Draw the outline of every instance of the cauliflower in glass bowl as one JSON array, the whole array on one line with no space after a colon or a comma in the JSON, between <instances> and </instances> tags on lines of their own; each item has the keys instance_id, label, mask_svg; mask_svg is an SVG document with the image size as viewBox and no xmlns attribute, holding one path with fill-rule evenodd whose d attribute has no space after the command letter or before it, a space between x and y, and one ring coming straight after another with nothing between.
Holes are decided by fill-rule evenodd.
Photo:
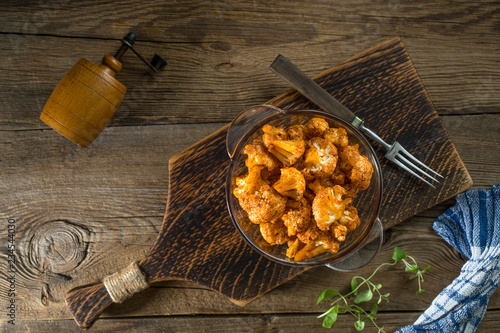
<instances>
[{"instance_id":1,"label":"cauliflower in glass bowl","mask_svg":"<svg viewBox=\"0 0 500 333\"><path fill-rule=\"evenodd\" d=\"M240 113L233 121L228 131L226 145L231 160L226 182L226 200L232 221L244 240L254 249L269 259L286 265L307 266L326 265L333 269L347 271L357 269L370 262L380 249L383 237L382 225L377 217L382 200L382 176L377 156L364 136L354 127L332 114L313 110L285 110L266 105L252 107Z\"/></svg>"}]
</instances>

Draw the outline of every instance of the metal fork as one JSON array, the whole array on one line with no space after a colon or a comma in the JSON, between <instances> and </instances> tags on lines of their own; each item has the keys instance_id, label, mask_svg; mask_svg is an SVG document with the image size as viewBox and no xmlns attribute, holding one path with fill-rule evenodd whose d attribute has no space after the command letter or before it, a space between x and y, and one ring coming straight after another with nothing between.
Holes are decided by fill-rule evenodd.
<instances>
[{"instance_id":1,"label":"metal fork","mask_svg":"<svg viewBox=\"0 0 500 333\"><path fill-rule=\"evenodd\" d=\"M357 117L347 108L339 102L331 95L297 67L292 62L282 55L278 55L269 68L288 82L298 91L314 103L323 109L336 115L347 121L366 135L381 145L387 152L385 156L386 158L429 185L434 188L436 187L429 181L440 183L435 177L445 178L418 160L409 153L397 141L390 145L383 140L376 134L365 126L363 120Z\"/></svg>"}]
</instances>

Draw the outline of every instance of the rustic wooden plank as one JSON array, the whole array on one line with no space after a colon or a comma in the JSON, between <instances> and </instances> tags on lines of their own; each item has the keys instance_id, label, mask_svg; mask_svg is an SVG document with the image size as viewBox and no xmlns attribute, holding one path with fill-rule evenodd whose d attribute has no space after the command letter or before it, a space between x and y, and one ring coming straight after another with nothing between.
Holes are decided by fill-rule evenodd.
<instances>
[{"instance_id":1,"label":"rustic wooden plank","mask_svg":"<svg viewBox=\"0 0 500 333\"><path fill-rule=\"evenodd\" d=\"M142 42L141 52L147 55L160 52L169 60L169 65L159 74L152 78L146 74L145 66L131 53L124 56L124 69L116 77L129 89L110 126L222 121L227 123L241 110L249 106L262 103L287 89L287 85L268 70L268 66L279 52L301 64L301 68L310 75L315 75L327 68L346 59L362 49L384 39L384 37L368 38L347 52L340 51L346 44L340 44L327 40L304 47L300 44L288 44L275 49L258 46L247 49L240 47L226 51L218 51L205 44L202 48L185 44L167 45ZM5 113L0 129L47 128L39 119L41 111L52 91L67 71L82 57L98 64L105 53L113 53L119 44L115 41L91 40L82 48L82 40L77 38L37 37L37 41L21 52L14 53L5 34L0 36L0 41L7 46L0 51L0 55L4 60L0 65L0 72L5 82L0 89L4 97L0 103ZM495 65L498 60L495 51L496 44L487 41L479 42L460 42L446 40L402 39L409 45L408 49L436 107L441 114L458 114L496 112L500 97L495 92L500 90L500 69ZM19 61L25 65L21 69L16 68ZM249 52L253 53L251 58L244 55ZM304 54L315 54L305 58ZM29 80L24 79L29 72Z\"/></svg>"},{"instance_id":2,"label":"rustic wooden plank","mask_svg":"<svg viewBox=\"0 0 500 333\"><path fill-rule=\"evenodd\" d=\"M484 115L442 117L443 122L456 146L459 153L462 157L467 168L474 182L473 188L489 188L494 184L500 183L500 173L499 162L497 158L500 140L500 114L492 114L494 115L482 114ZM487 125L488 122L493 122L493 124Z\"/></svg>"},{"instance_id":3,"label":"rustic wooden plank","mask_svg":"<svg viewBox=\"0 0 500 333\"><path fill-rule=\"evenodd\" d=\"M219 128L222 124L204 124L108 128L88 149L81 149L53 131L37 130L9 132L0 132L1 166L3 170L0 215L2 221L15 217L19 227L17 237L19 249L24 248L33 234L45 225L57 227L56 222L72 223L79 231L83 225L92 232L85 259L69 271L63 266L74 261L49 261L50 265L42 274L35 263L46 260L46 252L34 252L40 255L33 260L27 257L20 258L24 273L18 277L19 302L32 318L41 319L71 318L63 299L66 291L79 285L95 282L97 278L114 272L127 265L130 260L142 258L149 249L158 233L164 211L168 184L166 162L174 154ZM206 313L243 313L302 311L317 311L313 301L323 288L349 285L350 274L340 274L322 268L318 273L296 278L274 291L242 308L207 290L188 284L168 283L138 295L131 301L110 309L103 316ZM433 297L457 275L464 260L438 241L429 224L451 204L451 200L389 230L389 244L400 246L424 263L431 259L438 269L435 277L430 271L425 296L409 303L408 297L397 293L387 309L425 309ZM500 153L497 115L474 115L465 117L443 117L444 122L478 188L489 188L500 179ZM388 284L404 288L406 281L398 274L387 276ZM490 307L500 307L500 299L497 291L490 302ZM5 273L5 260L0 260L0 275ZM0 293L0 305L7 301L5 293ZM5 276L1 275L0 288L5 289ZM1 228L0 238L5 239L7 229ZM55 274L62 274L73 278L69 281ZM26 319L27 312L21 311L19 316ZM41 302L45 289L47 302ZM329 281L338 280L338 284L332 286ZM46 147L43 151L32 147ZM296 299L312 301L297 302ZM369 266L364 273L375 266Z\"/></svg>"},{"instance_id":4,"label":"rustic wooden plank","mask_svg":"<svg viewBox=\"0 0 500 333\"><path fill-rule=\"evenodd\" d=\"M160 196L160 200L165 204L168 181L168 161L171 157L225 125L221 122L201 125L194 124L162 126L106 128L101 136L88 148L82 149L52 130L12 131L2 131L0 143L4 148L1 159L3 175L9 175L0 179L4 185L1 191L13 201L15 193L25 191L30 196L29 190L50 192L58 190L70 192L78 189L85 192L90 187L97 187L108 193L102 195L124 194L128 191L141 191L147 196L147 200L155 201L156 196ZM140 202L139 206L144 206L145 210L139 216L148 216L152 208L145 202ZM107 208L101 205L92 208L105 216L110 216L104 212ZM129 214L126 210L118 215L125 216L137 215L137 213ZM155 214L163 216L164 206ZM35 147L44 147L43 152ZM55 198L47 198L48 202Z\"/></svg>"},{"instance_id":5,"label":"rustic wooden plank","mask_svg":"<svg viewBox=\"0 0 500 333\"><path fill-rule=\"evenodd\" d=\"M234 333L280 331L294 333L311 332L323 330L320 319L311 314L286 314L282 315L236 316L227 315L223 316L178 316L150 318L146 317L134 318L105 319L101 320L93 327L92 332L124 331L129 332L165 332L182 333L209 332ZM64 332L74 331L74 323L69 320L53 320L43 321L23 320L16 323L16 327L6 327L4 323L0 328L5 328L14 333L31 331L52 333L56 330ZM383 326L386 332L393 332L405 325L414 322L421 313L415 312L408 312L404 313L379 313L377 323ZM488 311L476 332L494 332L500 324L500 311ZM357 332L353 325L354 319L348 315L339 315L338 320L332 330L344 332ZM373 326L367 324L364 332L378 332Z\"/></svg>"},{"instance_id":6,"label":"rustic wooden plank","mask_svg":"<svg viewBox=\"0 0 500 333\"><path fill-rule=\"evenodd\" d=\"M101 146L98 139L95 145L87 149L79 149L72 143L55 132L42 130L13 132L2 132L2 145L12 149L3 151L1 162L3 168L1 214L1 220L16 219L16 245L18 250L19 272L16 277L19 294L30 300L29 311L50 308L52 302L64 306L64 296L68 289L64 283L84 277L91 283L105 271L109 274L123 267L127 261L143 257L158 233L165 207L168 178L168 159L181 150L219 128L223 124L208 124L202 128L195 125L183 125L167 127L123 128L127 134L117 129L107 129L102 136L106 142L105 146ZM3 287L6 287L7 261L1 259ZM106 256L118 251L117 261ZM2 234L5 240L7 228L2 228ZM19 300L20 308L24 308L23 301ZM42 152L36 147L46 147ZM9 300L2 298L2 305ZM7 252L2 252L3 259Z\"/></svg>"},{"instance_id":7,"label":"rustic wooden plank","mask_svg":"<svg viewBox=\"0 0 500 333\"><path fill-rule=\"evenodd\" d=\"M108 33L133 27L148 40L194 43L207 40L216 41L222 36L228 36L241 42L250 43L257 41L261 43L276 44L285 41L306 41L327 31L330 36L338 36L347 29L342 27L330 28L340 21L361 23L359 33L380 33L378 29L380 25L393 25L386 28L398 27L398 32L412 33L416 31L422 34L437 33L448 36L489 34L496 35L496 20L499 9L498 3L491 1L466 2L462 1L423 1L418 4L403 2L373 2L365 0L358 0L347 3L340 1L319 1L305 3L300 1L290 1L220 2L206 3L195 0L163 4L159 6L153 0L143 1L139 4L131 0L121 2L118 6L112 2L97 4L91 1L81 1L77 3L69 3L65 1L47 1L35 3L26 0L22 1L9 0L4 2L4 10L2 14L6 19L0 20L0 31L37 34L55 34L85 37L111 38ZM269 30L276 32L275 36L269 36ZM438 26L446 26L445 30L440 30ZM113 13L113 21L109 17L109 13Z\"/></svg>"},{"instance_id":8,"label":"rustic wooden plank","mask_svg":"<svg viewBox=\"0 0 500 333\"><path fill-rule=\"evenodd\" d=\"M6 15L0 39L5 46L0 52L3 61L0 65L0 73L7 85L0 105L6 110L6 118L0 128L41 128L38 116L49 95L67 70L83 56L97 63L106 52L113 53L120 44L116 41L134 26L139 37L137 48L148 57L155 51L162 53L171 63L154 83L146 76L144 66L132 53L125 56L125 69L118 76L130 89L112 125L166 124L170 123L228 121L247 106L264 102L284 90L287 86L266 69L278 51L299 61L304 70L311 76L386 38L401 35L439 112L445 114L496 112L499 103L500 71L498 65L497 46L500 41L495 29L495 15L498 11L498 4L487 2L479 4L457 2L447 5L440 2L430 2L423 6L401 3L375 3L359 1L361 8L339 2L317 2L315 6L298 2L285 6L279 2L248 4L244 3L203 5L193 1L161 7L146 2L137 7L136 3L124 3L113 21L103 14L112 3L96 5L89 2L59 5L49 2L27 5L15 2L5 4L1 15ZM121 17L128 24L116 24ZM51 37L56 30L61 37ZM23 69L18 68L17 63L23 63ZM133 5L134 11L125 10ZM95 38L88 41L80 37ZM284 41L284 36L293 36Z\"/></svg>"}]
</instances>

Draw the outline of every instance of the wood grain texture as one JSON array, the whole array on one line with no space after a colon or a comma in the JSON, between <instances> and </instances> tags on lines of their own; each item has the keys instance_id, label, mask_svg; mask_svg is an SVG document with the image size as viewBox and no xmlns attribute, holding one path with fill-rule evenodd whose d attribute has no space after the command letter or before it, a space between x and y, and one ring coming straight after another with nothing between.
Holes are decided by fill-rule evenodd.
<instances>
[{"instance_id":1,"label":"wood grain texture","mask_svg":"<svg viewBox=\"0 0 500 333\"><path fill-rule=\"evenodd\" d=\"M219 292L238 304L244 305L306 270L302 268L292 268L274 263L256 253L238 236L226 211L224 188L229 161L225 147L227 126L173 157L169 163L169 189L166 213L160 233L151 250L139 264L150 283L172 280L184 280L194 282ZM393 132L393 128L399 128L400 143L407 146L410 152L416 151L408 143L417 143L428 154L427 159L442 162L440 166L424 161L447 179L434 192L420 183L409 181L395 171L393 166L383 162L382 167L384 179L389 181L385 191L390 197L384 201L380 216L385 230L410 217L459 193L471 185L470 177L441 123L424 89L400 39L396 38L377 45L340 65L320 75L316 80L334 95L341 95L340 102L345 101L349 108L368 123L376 118L378 123L386 126L377 128L380 135ZM67 301L79 326L88 329L109 303L96 300L92 302L94 290L90 288L70 290ZM273 99L269 103L282 108L307 109L310 103L292 90ZM360 99L376 109L362 109L352 102ZM399 180L391 182L391 174L396 174ZM401 193L411 193L417 200L409 198ZM84 314L91 309L93 314ZM77 292L80 297L73 297Z\"/></svg>"},{"instance_id":2,"label":"wood grain texture","mask_svg":"<svg viewBox=\"0 0 500 333\"><path fill-rule=\"evenodd\" d=\"M239 333L283 331L293 333L300 333L306 331L316 331L321 329L318 325L318 319L315 314L280 314L278 315L244 316L232 316L228 315L216 316L177 317L175 316L151 318L139 318L135 319L125 318L101 320L93 327L92 332L124 331L129 332L169 332L184 333L206 332ZM55 330L64 331L72 331L73 322L68 320L61 320L57 321L23 321L10 332L25 332L31 330L42 333L50 333ZM385 313L379 314L380 322L384 322L384 327L387 332L393 332L400 328L401 323L409 324L416 320L421 313L415 312L392 315ZM495 332L500 324L500 311L489 311L485 316L477 331L478 333L487 332ZM353 328L352 318L347 315L339 315L334 329L343 332L358 332ZM373 327L367 327L363 332L378 332Z\"/></svg>"},{"instance_id":3,"label":"wood grain texture","mask_svg":"<svg viewBox=\"0 0 500 333\"><path fill-rule=\"evenodd\" d=\"M279 52L291 59L304 59L301 68L312 76L395 34L388 31L383 35L363 38L359 43L352 43L348 34L343 42L322 37L317 43L304 45L300 43L272 48L257 45L253 47L233 45L230 51L213 50L210 44L193 45L182 43L172 45L147 42L140 42L140 51L146 54L158 52L168 57L169 66L152 78L133 54L125 54L123 61L124 69L116 76L128 89L121 106L108 126L124 126L202 122L230 122L239 111L251 105L262 103L290 88L266 68ZM423 38L409 39L404 33L399 35L403 38L428 91L440 114L463 114L492 112L499 101L496 93L499 89L496 49L486 40L473 41L461 40L459 44L442 37L436 40ZM81 49L83 40L48 36L33 36L37 43L27 42L28 52L14 52L8 35L0 35L0 41L9 47L0 50L0 54L5 61L0 64L0 71L6 82L2 92L5 96L0 105L16 111L17 117L9 112L0 125L0 129L35 129L44 126L39 121L38 116L50 95L65 73L83 56L95 63L100 61L103 52L113 52L120 42L111 40L86 40L85 53ZM23 73L15 69L15 64L20 61L26 64L26 71L32 73L29 81L22 81L17 78ZM39 53L46 54L43 58L34 59ZM18 96L32 97L21 101ZM45 67L51 70L41 70Z\"/></svg>"},{"instance_id":4,"label":"wood grain texture","mask_svg":"<svg viewBox=\"0 0 500 333\"><path fill-rule=\"evenodd\" d=\"M38 131L0 132L0 139L3 156L2 163L4 191L2 195L1 218L5 220L14 215L18 222L17 244L19 248L21 272L18 276L21 309L30 309L19 313L20 318L54 319L71 317L63 298L69 289L94 282L99 278L123 268L132 260L144 257L149 250L160 229L165 208L168 179L166 160L178 152L178 148L186 148L186 142L195 142L224 124L150 126L146 128L125 127L106 129L94 145L85 150L74 150L73 144L53 131ZM312 305L294 300L314 298L323 288L348 285L350 275L339 275L326 269L325 273L312 280L293 278L289 285L249 304L243 310L209 291L194 285L169 282L135 296L131 301L109 309L103 316L121 317L125 314L135 316L147 316L164 314L215 313L265 312L310 311ZM473 178L477 180L473 188L488 188L500 178L500 148L494 144L500 141L495 115L444 118L444 123ZM390 237L398 241L385 246L399 245L419 258L427 258L430 252L437 276L425 289L429 292L420 300L428 302L456 276L463 261L448 252L430 227L434 219L454 202L448 201L390 229ZM29 255L30 241L34 234L56 234L63 230L66 235L79 235L89 245L81 262L48 257L49 247L38 240L35 247L43 250ZM412 292L396 294L386 310L415 309L415 299L408 303L407 299L412 297ZM385 277L394 285L405 289L405 283L396 273ZM6 289L5 260L0 260L1 288ZM25 157L39 145L52 148L33 152L28 164ZM79 242L63 243L76 251ZM40 177L39 165L45 165L44 179ZM500 303L493 298L489 305L498 308ZM0 293L0 302L7 302L6 295ZM189 134L189 138L181 141L182 133ZM371 266L359 274L367 273L376 266ZM43 262L51 263L46 268L38 265ZM0 236L6 238L6 230L1 230ZM425 304L419 304L418 309L425 310ZM67 220L53 225L54 220ZM126 154L127 159L120 158Z\"/></svg>"},{"instance_id":5,"label":"wood grain texture","mask_svg":"<svg viewBox=\"0 0 500 333\"><path fill-rule=\"evenodd\" d=\"M472 188L489 188L500 180L500 129L499 4L494 1L349 1L213 1L209 3L195 0L159 3L151 0L114 2L6 0L0 12L0 94L0 152L0 220L16 219L19 262L16 326L8 325L2 311L0 331L77 331L63 298L69 289L91 283L146 255L161 227L168 186L167 159L225 125L242 109L268 100L288 89L288 85L266 68L279 52L288 56L312 77L376 43L396 35L401 36L438 113L474 182ZM315 305L316 296L324 289L348 287L351 275L320 268L303 273L242 308L228 301L226 297L193 283L181 281L159 283L122 304L110 306L91 330L103 333L123 329L134 331L278 331L297 332L321 330L320 320L315 318L324 308ZM39 121L39 115L53 89L75 62L84 57L97 64L105 53L112 54L120 44L119 38L131 30L138 34L137 49L147 57L158 51L167 58L170 66L154 78L147 76L143 64L132 54L124 55L124 68L116 77L129 89L113 120L87 150L80 149ZM456 277L465 260L442 241L431 229L433 220L455 202L450 199L389 229L387 241L375 262L357 273L366 276L398 246L432 268L425 282L426 293L416 298L410 284L398 270L385 272L381 277L392 295L390 303L384 304L381 323L392 331L412 321L429 305L433 297ZM495 332L498 326L499 292L493 294L478 332ZM0 241L0 308L8 305L5 243ZM354 332L350 318L340 318L341 331ZM0 239L6 239L6 227L0 228ZM56 255L66 248L68 255Z\"/></svg>"},{"instance_id":6,"label":"wood grain texture","mask_svg":"<svg viewBox=\"0 0 500 333\"><path fill-rule=\"evenodd\" d=\"M3 218L19 216L19 223L35 232L48 220L63 216L74 221L76 216L92 230L86 257L74 270L60 271L50 265L42 275L30 263L21 258L24 273L19 276L22 308L31 310L18 312L20 318L58 319L70 317L64 302L64 294L70 288L95 281L96 277L109 274L127 265L129 261L144 256L158 232L165 203L166 176L158 177L164 168L164 156L175 153L177 148L153 143L170 142L179 147L177 140L180 134L196 130L186 125L152 127L147 131L126 127L105 131L95 147L75 152L72 158L58 159L66 156L73 146L69 141L51 132L23 131L14 134L0 133L6 158L2 164L9 177L6 187L12 189L22 201L37 207L46 207L49 214L2 205ZM174 315L243 313L247 315L263 313L304 312L315 311L314 298L323 288L348 286L351 276L324 269L305 273L243 308L235 306L208 290L190 284L169 282L146 291L120 305L112 306L102 315L106 317ZM384 250L373 264L357 273L365 276L378 264L390 256L391 248L396 245L433 267L425 287L427 291L423 297L415 299L412 291L404 292L409 287L398 271L385 274L383 278L399 288L389 290L395 298L384 307L387 311L409 310L413 309L424 310L435 295L454 279L464 261L457 253L453 253L430 229L435 217L444 211L451 203L447 203L424 212L420 215L390 229L389 237ZM482 116L477 122L452 117L445 122L459 151L467 154L466 164L476 178L485 173L489 174L492 180L500 178L500 170L491 168L500 163L500 148L493 145L498 137L496 116ZM15 139L29 150L45 137L46 143L53 142L54 153L41 152L37 160L21 169L16 168L22 161L23 149L8 143ZM57 187L49 187L26 178L26 174L34 174L40 164L53 162L51 179ZM113 169L105 170L110 159L118 161L127 145L122 140L125 136L135 149L129 151L127 161L115 163ZM106 171L99 185L85 188L84 184L102 170ZM76 166L85 167L72 184L63 181L73 174L71 170ZM215 129L209 124L197 127L199 139ZM22 244L30 238L30 233L19 232L19 248L28 248ZM499 293L490 300L490 307L499 308ZM78 197L66 189L71 186L81 186ZM38 295L47 289L47 301L43 306ZM142 168L132 167L136 161L147 161ZM483 131L474 131L478 123L484 124ZM29 184L40 190L21 190ZM485 179L478 187L487 187L489 179ZM484 133L490 133L489 140L482 140ZM141 218L147 211L154 216ZM70 276L70 281L55 274ZM60 169L55 167L62 162L66 165Z\"/></svg>"},{"instance_id":7,"label":"wood grain texture","mask_svg":"<svg viewBox=\"0 0 500 333\"><path fill-rule=\"evenodd\" d=\"M113 302L108 293L104 284L100 283L89 287L74 289L67 293L66 300L68 307L76 322L82 329L86 329L90 328L104 310L113 303Z\"/></svg>"},{"instance_id":8,"label":"wood grain texture","mask_svg":"<svg viewBox=\"0 0 500 333\"><path fill-rule=\"evenodd\" d=\"M65 73L83 56L97 64L105 53L113 53L120 44L119 38L133 29L138 35L137 49L147 56L157 51L167 57L170 65L154 80L147 76L143 64L132 54L125 54L123 61L124 67L118 78L129 90L110 126L164 124L197 122L228 122L242 109L268 100L287 89L287 85L266 68L279 52L292 59L303 59L301 68L312 76L387 38L398 35L403 38L439 114L463 114L493 112L500 101L498 55L498 4L493 1L425 1L418 4L401 1L356 1L348 5L340 1L316 1L311 5L298 1L277 2L259 1L215 2L207 4L194 0L159 5L154 1L144 1L139 5L134 1L121 2L119 12L113 9L114 2L97 4L90 1L69 4L52 1L37 3L11 0L4 3L4 9L0 14L0 39L2 43L0 73L4 79L2 108L17 111L6 114L0 128L42 128L38 116L51 93ZM20 80L24 72L30 73L29 80ZM113 10L113 19L101 14ZM23 63L23 71L16 68L16 63Z\"/></svg>"}]
</instances>

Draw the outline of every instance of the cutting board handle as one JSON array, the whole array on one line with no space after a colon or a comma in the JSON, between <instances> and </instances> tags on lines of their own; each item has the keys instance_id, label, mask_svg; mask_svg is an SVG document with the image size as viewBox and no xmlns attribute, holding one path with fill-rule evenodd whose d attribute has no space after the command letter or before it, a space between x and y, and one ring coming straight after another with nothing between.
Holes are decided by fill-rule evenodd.
<instances>
[{"instance_id":1,"label":"cutting board handle","mask_svg":"<svg viewBox=\"0 0 500 333\"><path fill-rule=\"evenodd\" d=\"M91 327L105 309L113 302L120 303L134 294L148 288L149 284L146 276L135 260L129 266L113 274L106 276L99 284L78 287L69 291L66 296L66 302L75 320L79 327L85 330Z\"/></svg>"},{"instance_id":2,"label":"cutting board handle","mask_svg":"<svg viewBox=\"0 0 500 333\"><path fill-rule=\"evenodd\" d=\"M107 307L113 303L112 299L108 293L106 288L103 283L78 287L69 291L66 296L66 302L68 307L76 322L81 329L86 330L92 326L94 322L98 319L100 315Z\"/></svg>"}]
</instances>

